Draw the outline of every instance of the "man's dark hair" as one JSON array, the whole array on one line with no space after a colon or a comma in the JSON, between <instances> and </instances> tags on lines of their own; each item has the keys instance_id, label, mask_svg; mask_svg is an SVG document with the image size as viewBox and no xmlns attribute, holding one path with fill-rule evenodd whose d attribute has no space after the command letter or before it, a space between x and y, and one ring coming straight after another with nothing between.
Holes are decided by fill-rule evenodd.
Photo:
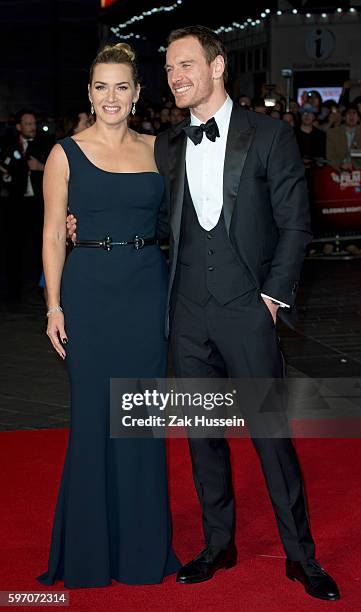
<instances>
[{"instance_id":1,"label":"man's dark hair","mask_svg":"<svg viewBox=\"0 0 361 612\"><path fill-rule=\"evenodd\" d=\"M345 108L343 114L344 115L350 110L355 110L360 118L360 112L359 112L357 104L354 103L356 102L350 102Z\"/></svg>"},{"instance_id":2,"label":"man's dark hair","mask_svg":"<svg viewBox=\"0 0 361 612\"><path fill-rule=\"evenodd\" d=\"M169 35L167 41L168 45L177 40L190 36L198 39L199 42L203 48L208 65L219 55L223 56L225 67L223 75L224 82L227 82L228 75L227 64L227 54L223 43L219 36L210 29L204 26L196 25L198 26L189 26L173 30Z\"/></svg>"},{"instance_id":3,"label":"man's dark hair","mask_svg":"<svg viewBox=\"0 0 361 612\"><path fill-rule=\"evenodd\" d=\"M20 123L23 116L27 114L33 115L36 119L36 115L35 112L31 109L24 108L20 110L15 114L15 124L19 124Z\"/></svg>"}]
</instances>

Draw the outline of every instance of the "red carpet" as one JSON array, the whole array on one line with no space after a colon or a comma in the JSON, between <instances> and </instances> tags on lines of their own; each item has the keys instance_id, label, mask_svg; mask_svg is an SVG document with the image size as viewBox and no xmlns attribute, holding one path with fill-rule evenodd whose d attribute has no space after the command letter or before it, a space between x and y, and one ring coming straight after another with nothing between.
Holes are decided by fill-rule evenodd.
<instances>
[{"instance_id":1,"label":"red carpet","mask_svg":"<svg viewBox=\"0 0 361 612\"><path fill-rule=\"evenodd\" d=\"M240 559L236 568L218 573L212 581L198 585L177 585L173 577L168 577L161 586L131 587L116 583L104 589L70 590L70 609L85 612L93 610L130 612L147 609L151 611L262 611L293 612L307 610L360 610L361 541L361 491L360 472L361 446L358 440L331 440L303 439L296 442L306 482L314 537L317 543L318 558L324 566L338 581L342 596L340 602L321 602L306 596L302 587L284 578L284 561L272 511L256 456L249 440L232 440L232 450L237 507L237 542ZM53 510L66 446L67 430L41 430L5 432L0 433L1 476L0 571L0 590L40 591L40 585L34 579L46 566ZM182 561L190 560L202 547L200 515L192 481L188 451L185 440L171 440L169 447L170 484L174 526L174 546ZM59 583L48 590L63 590Z\"/></svg>"}]
</instances>

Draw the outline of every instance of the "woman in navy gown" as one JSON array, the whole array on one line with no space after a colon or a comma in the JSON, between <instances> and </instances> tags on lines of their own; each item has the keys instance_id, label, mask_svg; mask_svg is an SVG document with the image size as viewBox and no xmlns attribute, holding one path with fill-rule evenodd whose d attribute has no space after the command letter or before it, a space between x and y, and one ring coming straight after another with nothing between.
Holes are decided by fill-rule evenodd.
<instances>
[{"instance_id":1,"label":"woman in navy gown","mask_svg":"<svg viewBox=\"0 0 361 612\"><path fill-rule=\"evenodd\" d=\"M124 43L105 47L94 60L90 74L89 97L96 115L96 124L79 134L62 140L53 149L46 165L44 181L45 209L44 232L44 266L48 296L48 335L55 349L67 364L71 386L71 429L55 514L47 571L36 579L43 584L50 585L61 579L68 588L107 586L113 579L126 584L149 584L161 582L164 577L181 567L171 547L171 522L168 503L165 448L164 439L114 439L109 436L109 378L148 378L167 377L167 344L163 334L167 285L167 265L155 238L160 221L165 189L163 178L158 174L153 155L153 137L135 133L127 127L127 119L139 96L139 87L132 49ZM68 207L77 218L77 244L65 262L66 230L65 221ZM110 235L113 242L132 241L136 235L146 240L143 248L136 249L134 244L115 245L109 250L91 247L87 241L100 241Z\"/></svg>"}]
</instances>

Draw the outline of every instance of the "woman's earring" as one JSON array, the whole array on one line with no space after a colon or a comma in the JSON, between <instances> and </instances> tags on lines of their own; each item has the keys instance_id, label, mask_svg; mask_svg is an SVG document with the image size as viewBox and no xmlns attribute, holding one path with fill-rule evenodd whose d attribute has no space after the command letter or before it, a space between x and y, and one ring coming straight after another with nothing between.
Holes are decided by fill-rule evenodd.
<instances>
[{"instance_id":1,"label":"woman's earring","mask_svg":"<svg viewBox=\"0 0 361 612\"><path fill-rule=\"evenodd\" d=\"M93 103L91 101L91 107L90 111L93 116L95 112Z\"/></svg>"},{"instance_id":2,"label":"woman's earring","mask_svg":"<svg viewBox=\"0 0 361 612\"><path fill-rule=\"evenodd\" d=\"M134 101L132 104L131 114L134 116L136 112L136 105Z\"/></svg>"}]
</instances>

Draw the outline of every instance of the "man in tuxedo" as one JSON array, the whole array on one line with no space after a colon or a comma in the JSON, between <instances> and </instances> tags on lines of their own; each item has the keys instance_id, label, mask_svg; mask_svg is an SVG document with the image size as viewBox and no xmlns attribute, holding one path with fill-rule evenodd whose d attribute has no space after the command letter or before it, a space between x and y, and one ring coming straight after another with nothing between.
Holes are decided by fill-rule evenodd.
<instances>
[{"instance_id":1,"label":"man in tuxedo","mask_svg":"<svg viewBox=\"0 0 361 612\"><path fill-rule=\"evenodd\" d=\"M225 90L227 58L222 41L210 30L200 25L173 31L170 36L166 64L169 85L179 108L190 108L190 117L159 135L155 144L157 166L166 179L169 210L164 208L160 216L160 227L170 221L170 281L167 326L170 332L175 375L180 378L282 378L283 366L275 324L279 312L288 323L293 320L295 298L304 254L311 235L304 171L292 129L284 123L252 112L232 103ZM333 600L340 598L337 586L315 559L315 547L310 531L302 480L296 453L290 438L254 437L253 442L260 459L286 556L286 574L290 579L302 582L308 594L322 599ZM228 442L223 438L190 438L189 443L195 484L202 509L205 549L178 572L178 583L195 583L210 580L218 570L234 566L237 558L234 536L234 502ZM75 220L68 217L69 234L74 240Z\"/></svg>"},{"instance_id":2,"label":"man in tuxedo","mask_svg":"<svg viewBox=\"0 0 361 612\"><path fill-rule=\"evenodd\" d=\"M166 63L168 82L178 108L190 108L190 117L159 135L155 147L156 160L161 173L167 178L170 209L170 289L169 324L175 375L180 378L249 377L279 378L283 376L283 365L275 324L278 315L291 324L294 317L294 303L306 247L311 238L311 232L304 172L292 129L284 123L252 112L232 103L225 90L227 61L222 42L213 32L201 25L174 30L169 36ZM315 559L315 546L311 535L301 474L295 450L290 438L256 438L252 441L259 456L286 555L286 574L290 579L301 581L309 594L322 599L334 600L340 598L337 586ZM195 485L202 508L205 549L178 572L177 582L194 583L210 579L217 570L234 566L237 554L234 542L234 502L228 444L224 438L213 439L189 438Z\"/></svg>"},{"instance_id":3,"label":"man in tuxedo","mask_svg":"<svg viewBox=\"0 0 361 612\"><path fill-rule=\"evenodd\" d=\"M41 251L42 247L43 209L42 184L43 173L46 160L51 148L51 141L45 136L38 132L35 115L31 110L23 109L16 114L16 131L14 137L10 139L3 150L1 162L8 176L7 186L9 191L5 213L6 219L6 225L17 227L17 244L14 248L12 235L7 236L7 262L8 290L10 298L20 298L23 292L34 290L38 285L42 268Z\"/></svg>"}]
</instances>

